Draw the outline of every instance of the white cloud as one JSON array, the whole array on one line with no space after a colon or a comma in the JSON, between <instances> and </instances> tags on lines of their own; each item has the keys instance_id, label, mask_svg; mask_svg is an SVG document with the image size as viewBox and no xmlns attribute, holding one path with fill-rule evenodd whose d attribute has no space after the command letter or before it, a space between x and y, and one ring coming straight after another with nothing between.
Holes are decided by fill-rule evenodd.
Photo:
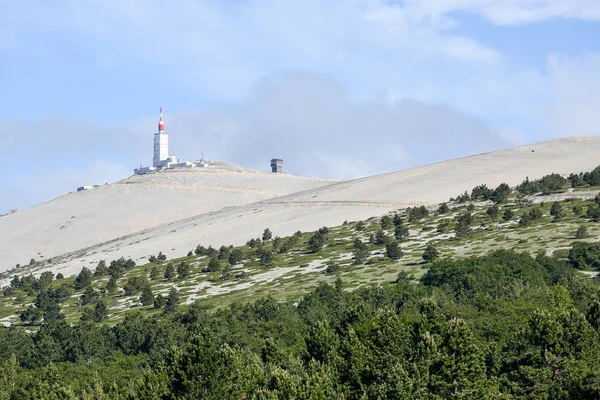
<instances>
[{"instance_id":1,"label":"white cloud","mask_svg":"<svg viewBox=\"0 0 600 400\"><path fill-rule=\"evenodd\" d=\"M548 59L548 81L552 95L550 103L541 117L547 122L547 131L553 135L565 136L587 134L600 134L600 74L600 53L596 52L577 57L551 55Z\"/></svg>"},{"instance_id":2,"label":"white cloud","mask_svg":"<svg viewBox=\"0 0 600 400\"><path fill-rule=\"evenodd\" d=\"M501 61L501 54L497 51L486 47L466 37L452 36L454 37L449 37L444 40L445 44L443 51L447 54L453 57L466 62L473 61L494 62Z\"/></svg>"},{"instance_id":3,"label":"white cloud","mask_svg":"<svg viewBox=\"0 0 600 400\"><path fill-rule=\"evenodd\" d=\"M40 54L32 58L40 65L55 54L50 43L30 49L22 44L33 31L75 36L93 49L93 59L108 69L136 66L146 71L158 69L165 72L164 81L209 100L212 107L166 116L173 151L185 159L196 159L204 151L208 157L237 162L253 168L266 168L270 156L286 158L286 170L314 176L351 177L392 170L534 140L548 134L560 135L598 130L598 55L569 58L554 56L545 68L514 68L507 56L477 38L456 34L454 12L474 13L498 25L523 24L555 17L600 20L600 2L579 0L432 0L395 2L380 0L325 2L318 0L275 2L252 0L241 2L176 1L171 3L141 0L86 2L71 0L51 3L23 0L5 7L0 32L0 50L4 56L21 48ZM73 166L44 179L62 181L61 191L72 187L75 181L112 179L140 163L150 163L155 117L118 126L104 126L54 117L33 123L11 122L0 137L0 146L10 155L0 162L3 169L27 159L26 170L60 164ZM30 204L49 198L27 188L17 204ZM117 165L105 176L87 160L109 160ZM81 102L97 103L93 93L82 93ZM19 176L36 186L35 173ZM0 210L14 200L5 194ZM546 128L543 133L528 130L535 125ZM500 127L496 133L482 118ZM285 74L296 71L310 72L305 74Z\"/></svg>"},{"instance_id":4,"label":"white cloud","mask_svg":"<svg viewBox=\"0 0 600 400\"><path fill-rule=\"evenodd\" d=\"M474 0L406 0L402 7L417 18L424 19L436 19L456 11L478 14L496 25L513 25L524 24L546 20L553 18L571 18L589 20L600 20L600 3L595 0Z\"/></svg>"},{"instance_id":5,"label":"white cloud","mask_svg":"<svg viewBox=\"0 0 600 400\"><path fill-rule=\"evenodd\" d=\"M291 74L263 80L256 88L252 99L195 112L165 115L165 128L169 135L170 151L187 160L195 160L204 152L207 158L237 163L250 168L268 170L270 157L276 156L284 159L286 171L307 176L335 178L352 178L401 169L460 156L506 147L508 143L478 118L458 112L447 106L431 105L407 99L390 102L382 100L353 101L335 80L312 74ZM128 176L140 162L146 165L151 161L153 134L157 119L146 118L139 122L122 126L108 126L80 123L62 119L49 119L33 123L5 123L16 136L3 143L5 152L16 155L39 154L35 159L8 158L0 160L0 168L9 168L12 162L30 166L16 173L7 191L17 191L13 197L4 196L0 201L0 210L18 207L43 201L85 184L99 184Z\"/></svg>"},{"instance_id":6,"label":"white cloud","mask_svg":"<svg viewBox=\"0 0 600 400\"><path fill-rule=\"evenodd\" d=\"M508 143L512 146L518 146L523 145L527 143L526 136L520 131L516 129L508 127L510 128L500 129L497 134L502 138Z\"/></svg>"}]
</instances>

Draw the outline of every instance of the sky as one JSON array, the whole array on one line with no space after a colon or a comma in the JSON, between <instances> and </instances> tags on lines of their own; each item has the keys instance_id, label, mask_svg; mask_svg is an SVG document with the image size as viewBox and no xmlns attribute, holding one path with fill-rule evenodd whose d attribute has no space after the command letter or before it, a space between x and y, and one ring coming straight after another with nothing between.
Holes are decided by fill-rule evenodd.
<instances>
[{"instance_id":1,"label":"sky","mask_svg":"<svg viewBox=\"0 0 600 400\"><path fill-rule=\"evenodd\" d=\"M270 157L283 158L286 172L312 177L351 179L544 140L575 135L600 134L600 2L596 0L281 0L172 1L144 0L0 0L0 69L2 124L0 135L0 214L50 200L82 186L116 181L131 175L136 166L151 164L153 135L162 105L171 151L184 160L207 159L227 161L254 169L268 170Z\"/></svg>"}]
</instances>

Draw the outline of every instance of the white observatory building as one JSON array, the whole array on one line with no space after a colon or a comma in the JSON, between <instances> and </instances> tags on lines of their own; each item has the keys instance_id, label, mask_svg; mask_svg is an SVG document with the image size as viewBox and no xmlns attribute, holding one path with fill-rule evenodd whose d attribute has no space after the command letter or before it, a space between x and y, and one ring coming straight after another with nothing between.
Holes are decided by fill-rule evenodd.
<instances>
[{"instance_id":1,"label":"white observatory building","mask_svg":"<svg viewBox=\"0 0 600 400\"><path fill-rule=\"evenodd\" d=\"M171 161L168 152L168 135L164 131L164 124L162 112L162 107L160 107L160 118L158 124L158 132L154 134L154 145L153 168L159 168L164 166Z\"/></svg>"},{"instance_id":2,"label":"white observatory building","mask_svg":"<svg viewBox=\"0 0 600 400\"><path fill-rule=\"evenodd\" d=\"M168 136L164 131L164 124L162 112L162 107L160 107L160 118L158 124L158 131L154 135L154 139L153 143L154 147L153 158L153 162L151 167L145 167L141 166L133 170L136 175L145 174L156 170L176 168L187 167L208 167L208 164L203 159L203 158L194 162L181 161L173 154L169 155L168 142Z\"/></svg>"}]
</instances>

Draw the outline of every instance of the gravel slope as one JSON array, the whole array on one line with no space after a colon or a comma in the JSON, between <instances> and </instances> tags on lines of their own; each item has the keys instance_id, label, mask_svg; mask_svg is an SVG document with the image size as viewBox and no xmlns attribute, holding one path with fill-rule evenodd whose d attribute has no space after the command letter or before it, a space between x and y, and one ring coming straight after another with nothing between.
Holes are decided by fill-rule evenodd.
<instances>
[{"instance_id":1,"label":"gravel slope","mask_svg":"<svg viewBox=\"0 0 600 400\"><path fill-rule=\"evenodd\" d=\"M13 267L16 262L22 263L30 258L31 251L44 251L45 256L64 254L50 265L42 265L36 272L49 268L67 275L76 273L84 266L94 267L101 258L109 260L124 256L143 263L145 258L162 250L169 258L182 256L198 244L218 246L225 244L241 245L250 238L259 236L264 228L269 227L275 235L284 236L299 230L313 230L324 225L335 226L346 220L356 220L381 215L395 208L420 204L430 205L438 203L483 183L493 187L504 181L513 187L527 176L533 179L555 172L563 174L591 170L600 164L600 135L561 139L453 160L402 171L333 184L290 176L238 171L211 171L211 176L196 184L183 174L164 182L158 177L136 177L93 191L66 195L54 201L0 219L0 240L10 249L0 263L0 271Z\"/></svg>"},{"instance_id":2,"label":"gravel slope","mask_svg":"<svg viewBox=\"0 0 600 400\"><path fill-rule=\"evenodd\" d=\"M284 174L274 174L240 169L221 164L219 169L203 169L199 168L172 170L150 175L135 176L87 191L69 193L53 200L0 218L0 242L5 250L0 264L0 273L18 264L25 264L31 259L42 260L73 251L177 220L233 206L241 205L329 184L333 181L306 178Z\"/></svg>"}]
</instances>

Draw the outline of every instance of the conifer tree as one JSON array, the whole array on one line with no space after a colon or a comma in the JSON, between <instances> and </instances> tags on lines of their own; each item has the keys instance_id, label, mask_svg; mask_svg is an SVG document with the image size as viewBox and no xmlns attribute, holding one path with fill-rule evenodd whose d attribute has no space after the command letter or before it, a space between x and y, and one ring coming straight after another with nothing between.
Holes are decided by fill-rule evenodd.
<instances>
[{"instance_id":1,"label":"conifer tree","mask_svg":"<svg viewBox=\"0 0 600 400\"><path fill-rule=\"evenodd\" d=\"M316 231L310 238L308 242L308 247L310 251L314 253L318 252L323 249L326 240L324 235L320 232Z\"/></svg>"},{"instance_id":2,"label":"conifer tree","mask_svg":"<svg viewBox=\"0 0 600 400\"><path fill-rule=\"evenodd\" d=\"M436 259L438 258L439 254L437 249L430 243L426 246L426 247L422 256L423 260L427 262L432 262Z\"/></svg>"},{"instance_id":3,"label":"conifer tree","mask_svg":"<svg viewBox=\"0 0 600 400\"><path fill-rule=\"evenodd\" d=\"M188 264L184 262L181 262L178 266L177 271L178 277L181 279L185 279L188 277L189 277L190 272L190 268Z\"/></svg>"},{"instance_id":4,"label":"conifer tree","mask_svg":"<svg viewBox=\"0 0 600 400\"><path fill-rule=\"evenodd\" d=\"M116 278L113 276L111 276L108 281L106 287L107 292L111 293L116 291L117 289L117 278Z\"/></svg>"},{"instance_id":5,"label":"conifer tree","mask_svg":"<svg viewBox=\"0 0 600 400\"><path fill-rule=\"evenodd\" d=\"M159 267L158 265L154 265L151 270L150 273L150 280L154 280L153 281L157 279L161 276L161 272Z\"/></svg>"},{"instance_id":6,"label":"conifer tree","mask_svg":"<svg viewBox=\"0 0 600 400\"><path fill-rule=\"evenodd\" d=\"M95 319L96 322L100 322L104 320L108 317L108 308L106 304L103 300L99 300L101 301L98 301L94 309L94 313Z\"/></svg>"},{"instance_id":7,"label":"conifer tree","mask_svg":"<svg viewBox=\"0 0 600 400\"><path fill-rule=\"evenodd\" d=\"M166 268L165 270L164 277L166 279L171 279L175 277L175 268L172 263L169 263Z\"/></svg>"},{"instance_id":8,"label":"conifer tree","mask_svg":"<svg viewBox=\"0 0 600 400\"><path fill-rule=\"evenodd\" d=\"M386 244L386 248L385 252L386 256L392 260L398 260L403 254L398 242L395 240L389 240Z\"/></svg>"},{"instance_id":9,"label":"conifer tree","mask_svg":"<svg viewBox=\"0 0 600 400\"><path fill-rule=\"evenodd\" d=\"M269 228L266 228L263 233L262 237L262 241L265 242L270 241L272 237L272 233Z\"/></svg>"},{"instance_id":10,"label":"conifer tree","mask_svg":"<svg viewBox=\"0 0 600 400\"><path fill-rule=\"evenodd\" d=\"M552 215L553 216L555 221L558 221L562 219L564 215L562 206L561 206L560 202L556 201L552 204L550 211L550 215Z\"/></svg>"},{"instance_id":11,"label":"conifer tree","mask_svg":"<svg viewBox=\"0 0 600 400\"><path fill-rule=\"evenodd\" d=\"M165 298L160 293L154 298L154 302L153 305L155 309L162 308L165 304Z\"/></svg>"},{"instance_id":12,"label":"conifer tree","mask_svg":"<svg viewBox=\"0 0 600 400\"><path fill-rule=\"evenodd\" d=\"M105 260L100 260L95 270L94 275L95 276L104 276L108 274L108 268L106 265L106 264Z\"/></svg>"},{"instance_id":13,"label":"conifer tree","mask_svg":"<svg viewBox=\"0 0 600 400\"><path fill-rule=\"evenodd\" d=\"M154 298L150 285L145 285L143 289L140 297L140 301L142 305L147 306L153 304L154 300Z\"/></svg>"},{"instance_id":14,"label":"conifer tree","mask_svg":"<svg viewBox=\"0 0 600 400\"><path fill-rule=\"evenodd\" d=\"M74 285L76 290L80 290L86 287L91 284L92 280L92 275L91 271L87 268L83 267L81 271L75 280L75 284Z\"/></svg>"},{"instance_id":15,"label":"conifer tree","mask_svg":"<svg viewBox=\"0 0 600 400\"><path fill-rule=\"evenodd\" d=\"M220 264L217 258L215 257L214 257L210 259L208 264L207 267L207 271L210 272L216 272L220 270Z\"/></svg>"},{"instance_id":16,"label":"conifer tree","mask_svg":"<svg viewBox=\"0 0 600 400\"><path fill-rule=\"evenodd\" d=\"M366 244L362 242L359 238L355 238L353 246L354 247L353 256L353 262L355 265L359 265L365 262L369 254L369 252Z\"/></svg>"},{"instance_id":17,"label":"conifer tree","mask_svg":"<svg viewBox=\"0 0 600 400\"><path fill-rule=\"evenodd\" d=\"M99 295L97 291L94 290L91 284L84 289L84 292L81 297L82 303L82 305L85 305L90 304L94 302L98 299Z\"/></svg>"},{"instance_id":18,"label":"conifer tree","mask_svg":"<svg viewBox=\"0 0 600 400\"><path fill-rule=\"evenodd\" d=\"M179 300L179 296L178 292L175 288L171 288L170 290L164 306L164 313L172 313L176 311L178 306Z\"/></svg>"},{"instance_id":19,"label":"conifer tree","mask_svg":"<svg viewBox=\"0 0 600 400\"><path fill-rule=\"evenodd\" d=\"M586 226L582 225L580 225L575 234L575 237L578 239L582 239L586 237L588 233Z\"/></svg>"},{"instance_id":20,"label":"conifer tree","mask_svg":"<svg viewBox=\"0 0 600 400\"><path fill-rule=\"evenodd\" d=\"M394 236L397 240L402 241L406 240L409 236L409 230L408 228L405 224L401 223L397 225L396 226L394 232Z\"/></svg>"}]
</instances>

